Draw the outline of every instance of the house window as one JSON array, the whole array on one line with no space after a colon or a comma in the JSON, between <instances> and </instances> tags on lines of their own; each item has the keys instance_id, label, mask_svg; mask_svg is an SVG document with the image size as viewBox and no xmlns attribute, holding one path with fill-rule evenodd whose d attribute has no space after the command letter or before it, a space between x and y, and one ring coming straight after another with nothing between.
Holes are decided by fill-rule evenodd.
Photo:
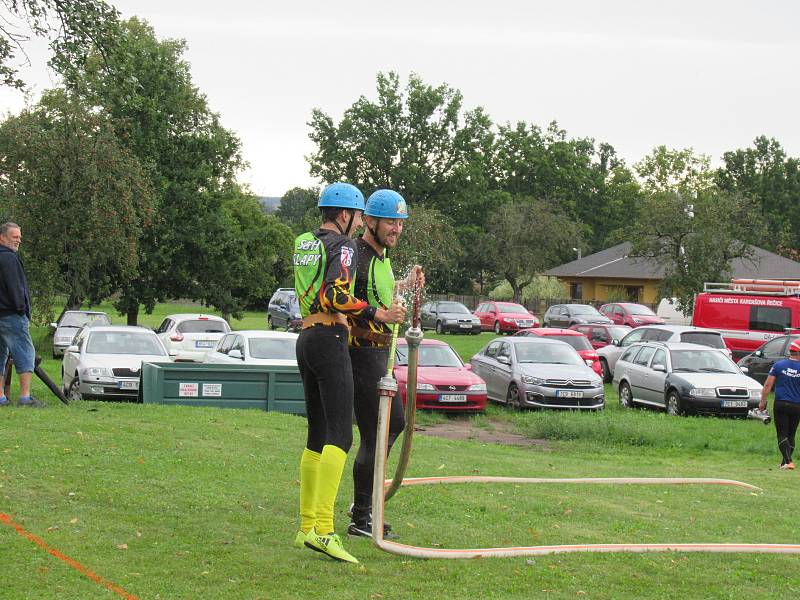
<instances>
[{"instance_id":1,"label":"house window","mask_svg":"<svg viewBox=\"0 0 800 600\"><path fill-rule=\"evenodd\" d=\"M570 283L570 298L573 299L578 299L578 300L582 299L582 283Z\"/></svg>"},{"instance_id":2,"label":"house window","mask_svg":"<svg viewBox=\"0 0 800 600\"><path fill-rule=\"evenodd\" d=\"M643 292L643 288L640 286L626 286L625 289L628 301L636 303L640 302Z\"/></svg>"}]
</instances>

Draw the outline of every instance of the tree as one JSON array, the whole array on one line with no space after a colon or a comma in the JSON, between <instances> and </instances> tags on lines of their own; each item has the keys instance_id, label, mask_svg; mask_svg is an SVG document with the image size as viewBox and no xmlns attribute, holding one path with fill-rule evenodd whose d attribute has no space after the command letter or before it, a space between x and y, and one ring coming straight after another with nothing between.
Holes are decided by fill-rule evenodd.
<instances>
[{"instance_id":1,"label":"tree","mask_svg":"<svg viewBox=\"0 0 800 600\"><path fill-rule=\"evenodd\" d=\"M571 255L573 247L580 242L578 226L566 216L562 210L553 204L520 196L512 202L502 206L492 213L487 222L487 236L484 241L483 250L491 262L494 271L504 278L512 288L514 301L520 302L522 289L528 285L543 271L562 262Z\"/></svg>"},{"instance_id":2,"label":"tree","mask_svg":"<svg viewBox=\"0 0 800 600\"><path fill-rule=\"evenodd\" d=\"M317 206L319 195L319 190L315 188L302 188L296 187L287 191L282 198L276 214L277 218L292 229L296 235L308 230L307 226L308 222L307 216L310 211L313 215L314 221L318 221L319 213Z\"/></svg>"},{"instance_id":3,"label":"tree","mask_svg":"<svg viewBox=\"0 0 800 600\"><path fill-rule=\"evenodd\" d=\"M8 203L7 212L23 226L26 240L24 252L30 259L26 264L39 313L49 315L55 295L66 295L66 309L76 309L85 301L95 304L108 297L121 285L138 277L137 243L141 229L149 224L152 213L152 195L149 181L137 159L118 142L112 126L104 115L92 112L76 98L59 89L44 93L39 104L5 120L0 127L0 194Z\"/></svg>"},{"instance_id":4,"label":"tree","mask_svg":"<svg viewBox=\"0 0 800 600\"><path fill-rule=\"evenodd\" d=\"M710 158L706 155L695 155L691 148L679 150L669 149L662 145L654 148L650 155L646 156L638 163L634 167L642 182L642 187L645 193L657 193L672 192L680 194L687 198L691 198L707 191L714 186L714 174L710 166Z\"/></svg>"},{"instance_id":5,"label":"tree","mask_svg":"<svg viewBox=\"0 0 800 600\"><path fill-rule=\"evenodd\" d=\"M747 197L707 190L692 199L693 210L688 209L685 196L675 191L658 192L647 196L642 204L638 219L628 230L628 238L632 245L630 256L646 258L663 267L665 273L660 288L661 296L678 298L680 310L691 313L694 294L703 290L703 283L721 281L729 276L731 261L738 258L750 258L753 251L749 243L763 234L763 226L756 205Z\"/></svg>"},{"instance_id":6,"label":"tree","mask_svg":"<svg viewBox=\"0 0 800 600\"><path fill-rule=\"evenodd\" d=\"M15 63L20 52L27 58L24 47L32 35L49 39L51 48L54 54L50 62L60 70L79 69L88 53L93 49L104 53L108 50L118 19L118 11L102 0L0 0L0 84L21 89L26 85L18 76L18 69Z\"/></svg>"},{"instance_id":7,"label":"tree","mask_svg":"<svg viewBox=\"0 0 800 600\"><path fill-rule=\"evenodd\" d=\"M119 139L146 166L155 194L156 208L151 226L143 231L139 241L140 276L124 285L115 306L126 316L129 324L137 324L140 305L151 313L156 303L173 298L202 296L198 286L203 277L198 259L221 239L209 234L220 219L225 190L231 186L235 173L242 165L239 138L222 126L218 115L210 110L206 99L192 83L189 64L182 58L187 46L180 40L158 40L149 24L134 18L121 25L112 50L105 59L98 52L90 55L84 73L64 72L67 83L91 104L110 115Z\"/></svg>"}]
</instances>

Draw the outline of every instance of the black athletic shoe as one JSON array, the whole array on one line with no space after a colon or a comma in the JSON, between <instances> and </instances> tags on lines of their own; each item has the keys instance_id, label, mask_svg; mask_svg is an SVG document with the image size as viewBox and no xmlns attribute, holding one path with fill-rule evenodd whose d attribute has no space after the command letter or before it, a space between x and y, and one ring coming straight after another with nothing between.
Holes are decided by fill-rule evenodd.
<instances>
[{"instance_id":1,"label":"black athletic shoe","mask_svg":"<svg viewBox=\"0 0 800 600\"><path fill-rule=\"evenodd\" d=\"M354 512L354 504L351 504L348 509L347 514L351 519L351 526L357 523L364 525L370 529L369 537L371 537L371 527L372 515L370 511L365 519L360 516L357 520L353 518ZM384 521L384 539L394 539L390 537L392 526L388 523ZM357 533L352 535L358 535ZM348 533L349 535L349 528Z\"/></svg>"},{"instance_id":2,"label":"black athletic shoe","mask_svg":"<svg viewBox=\"0 0 800 600\"><path fill-rule=\"evenodd\" d=\"M348 527L347 532L348 536L355 537L372 537L372 525L371 521L352 522L352 520ZM390 526L384 523L384 532L383 539L396 539L400 537L397 534L393 533Z\"/></svg>"}]
</instances>

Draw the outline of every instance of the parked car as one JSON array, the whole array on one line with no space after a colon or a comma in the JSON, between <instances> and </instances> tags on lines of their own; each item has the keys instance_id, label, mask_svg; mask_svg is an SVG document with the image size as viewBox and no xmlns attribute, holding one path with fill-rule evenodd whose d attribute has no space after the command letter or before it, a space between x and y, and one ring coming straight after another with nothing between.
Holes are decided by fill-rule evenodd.
<instances>
[{"instance_id":1,"label":"parked car","mask_svg":"<svg viewBox=\"0 0 800 600\"><path fill-rule=\"evenodd\" d=\"M64 355L66 348L71 345L72 341L80 328L88 324L93 325L112 325L111 320L105 312L97 311L65 311L57 323L50 323L50 326L54 329L52 354L54 358L58 358Z\"/></svg>"},{"instance_id":2,"label":"parked car","mask_svg":"<svg viewBox=\"0 0 800 600\"><path fill-rule=\"evenodd\" d=\"M112 400L137 400L140 370L143 362L165 362L170 360L169 353L155 333L147 328L135 326L84 326L67 349L62 360L62 384L65 395L71 400L89 399Z\"/></svg>"},{"instance_id":3,"label":"parked car","mask_svg":"<svg viewBox=\"0 0 800 600\"><path fill-rule=\"evenodd\" d=\"M538 319L524 307L520 304L509 302L498 302L491 301L481 303L473 313L480 321L482 331L493 331L498 335L502 333L513 333L525 328L538 327L539 323Z\"/></svg>"},{"instance_id":4,"label":"parked car","mask_svg":"<svg viewBox=\"0 0 800 600\"><path fill-rule=\"evenodd\" d=\"M620 340L631 331L632 327L621 325L594 324L590 325L573 325L571 328L587 336L593 348L598 349L611 344L613 340Z\"/></svg>"},{"instance_id":5,"label":"parked car","mask_svg":"<svg viewBox=\"0 0 800 600\"><path fill-rule=\"evenodd\" d=\"M728 355L718 350L690 343L656 342L632 344L617 361L612 384L619 390L620 404L627 409L639 403L666 409L669 414L678 415L689 413L727 415L745 417L750 409L756 408L759 402L762 388L761 384L744 374Z\"/></svg>"},{"instance_id":6,"label":"parked car","mask_svg":"<svg viewBox=\"0 0 800 600\"><path fill-rule=\"evenodd\" d=\"M447 333L463 333L478 334L481 330L480 320L469 311L462 303L454 301L433 301L424 304L420 309L421 329L434 329L438 334Z\"/></svg>"},{"instance_id":7,"label":"parked car","mask_svg":"<svg viewBox=\"0 0 800 600\"><path fill-rule=\"evenodd\" d=\"M656 325L635 328L617 343L606 346L597 351L603 371L603 379L607 383L612 380L616 363L619 358L628 347L634 343L647 341L678 342L693 343L722 350L730 356L730 352L727 348L720 332L715 330L690 326L670 325Z\"/></svg>"},{"instance_id":8,"label":"parked car","mask_svg":"<svg viewBox=\"0 0 800 600\"><path fill-rule=\"evenodd\" d=\"M206 353L214 349L224 334L230 332L230 327L226 321L220 317L212 315L194 314L175 314L167 316L156 331L157 335L168 350L176 350L180 355L181 359L202 361Z\"/></svg>"},{"instance_id":9,"label":"parked car","mask_svg":"<svg viewBox=\"0 0 800 600\"><path fill-rule=\"evenodd\" d=\"M763 385L773 364L777 361L788 357L788 347L791 342L800 338L797 334L776 337L764 343L756 350L740 359L737 364L751 377Z\"/></svg>"},{"instance_id":10,"label":"parked car","mask_svg":"<svg viewBox=\"0 0 800 600\"><path fill-rule=\"evenodd\" d=\"M278 288L270 299L267 312L267 324L268 328L273 330L280 327L292 332L299 332L302 327L302 318L298 300L294 288Z\"/></svg>"},{"instance_id":11,"label":"parked car","mask_svg":"<svg viewBox=\"0 0 800 600\"><path fill-rule=\"evenodd\" d=\"M590 305L582 304L559 304L550 306L545 313L543 320L545 327L561 327L568 328L576 324L598 323L609 324L613 324L613 321L600 313L597 309Z\"/></svg>"},{"instance_id":12,"label":"parked car","mask_svg":"<svg viewBox=\"0 0 800 600\"><path fill-rule=\"evenodd\" d=\"M616 325L626 325L632 328L638 327L643 325L658 324L665 324L664 320L656 315L651 309L644 305L635 303L609 303L601 306L599 312L611 319Z\"/></svg>"},{"instance_id":13,"label":"parked car","mask_svg":"<svg viewBox=\"0 0 800 600\"><path fill-rule=\"evenodd\" d=\"M550 328L532 328L519 331L514 335L531 337L532 336L545 337L562 341L567 343L574 348L585 362L587 366L590 366L597 374L602 376L602 372L598 355L586 336L580 332L572 329Z\"/></svg>"},{"instance_id":14,"label":"parked car","mask_svg":"<svg viewBox=\"0 0 800 600\"><path fill-rule=\"evenodd\" d=\"M507 404L515 409L532 408L546 408L600 410L604 409L604 388L601 378L589 367L572 347L564 342L543 338L514 336L507 338L496 338L470 359L474 372L486 381L488 399Z\"/></svg>"},{"instance_id":15,"label":"parked car","mask_svg":"<svg viewBox=\"0 0 800 600\"><path fill-rule=\"evenodd\" d=\"M431 339L423 339L419 349L416 405L418 409L440 410L450 412L470 412L481 413L485 411L487 398L485 381L473 372L471 365L465 365L457 353L443 341ZM408 359L408 347L405 339L398 339L393 373L404 405L407 401Z\"/></svg>"},{"instance_id":16,"label":"parked car","mask_svg":"<svg viewBox=\"0 0 800 600\"><path fill-rule=\"evenodd\" d=\"M253 330L243 330L229 333L224 335L213 350L205 355L204 362L208 363L297 366L295 348L298 334L289 332L280 332Z\"/></svg>"},{"instance_id":17,"label":"parked car","mask_svg":"<svg viewBox=\"0 0 800 600\"><path fill-rule=\"evenodd\" d=\"M676 298L663 298L659 303L655 313L667 323L665 324L686 325L691 324L691 315L688 316L678 309L678 302Z\"/></svg>"}]
</instances>

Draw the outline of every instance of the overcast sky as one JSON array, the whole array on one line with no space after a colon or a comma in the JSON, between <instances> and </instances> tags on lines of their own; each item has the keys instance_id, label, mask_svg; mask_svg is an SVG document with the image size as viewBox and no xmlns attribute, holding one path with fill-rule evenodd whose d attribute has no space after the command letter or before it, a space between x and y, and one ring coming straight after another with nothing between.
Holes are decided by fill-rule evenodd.
<instances>
[{"instance_id":1,"label":"overcast sky","mask_svg":"<svg viewBox=\"0 0 800 600\"><path fill-rule=\"evenodd\" d=\"M313 151L307 123L315 106L337 119L361 94L374 99L376 72L397 70L404 82L411 71L433 86L445 82L463 92L466 109L482 106L495 122L525 121L543 126L555 119L570 137L588 137L611 143L630 165L660 144L675 148L691 147L717 160L725 150L748 147L760 133L778 139L790 155L800 156L798 60L800 56L799 5L795 2L690 1L642 2L468 0L457 2L407 0L403 2L355 1L260 2L245 0L111 0L125 18L136 15L150 22L159 37L185 38L194 81L228 128L235 130L242 140L244 157L252 166L239 177L259 195L280 196L290 187L315 185L304 157ZM20 93L0 89L0 109L18 111L23 102ZM42 68L26 71L36 93L52 84ZM42 63L43 57L32 52L32 61Z\"/></svg>"}]
</instances>

